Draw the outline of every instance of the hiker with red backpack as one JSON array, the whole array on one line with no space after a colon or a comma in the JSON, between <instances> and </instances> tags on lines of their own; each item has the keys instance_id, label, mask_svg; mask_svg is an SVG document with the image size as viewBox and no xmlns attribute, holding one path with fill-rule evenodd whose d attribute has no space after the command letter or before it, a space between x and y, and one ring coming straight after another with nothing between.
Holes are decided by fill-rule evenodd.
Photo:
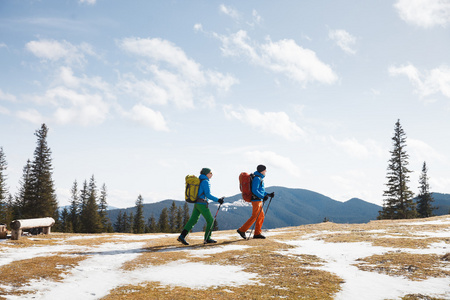
<instances>
[{"instance_id":1,"label":"hiker with red backpack","mask_svg":"<svg viewBox=\"0 0 450 300\"><path fill-rule=\"evenodd\" d=\"M208 207L208 199L219 203L223 204L225 197L218 198L212 195L210 191L210 185L209 180L213 175L210 168L203 168L200 173L199 180L200 178L200 183L198 189L198 193L195 201L190 203L195 203L193 211L191 216L177 240L185 245L189 245L185 238L197 222L198 222L200 215L203 215L207 223L204 238L204 244L213 243L217 242L211 238L212 228L214 220Z\"/></svg>"},{"instance_id":2,"label":"hiker with red backpack","mask_svg":"<svg viewBox=\"0 0 450 300\"><path fill-rule=\"evenodd\" d=\"M270 193L270 194L265 191L264 182L264 178L267 171L266 166L262 165L257 165L257 171L250 175L251 179L251 199L250 199L252 206L252 215L237 231L242 238L247 239L246 235L246 231L255 223L255 230L253 238L258 239L265 239L265 236L262 235L262 230L261 230L264 220L263 202L267 200L269 196L272 198L274 197L274 192Z\"/></svg>"}]
</instances>

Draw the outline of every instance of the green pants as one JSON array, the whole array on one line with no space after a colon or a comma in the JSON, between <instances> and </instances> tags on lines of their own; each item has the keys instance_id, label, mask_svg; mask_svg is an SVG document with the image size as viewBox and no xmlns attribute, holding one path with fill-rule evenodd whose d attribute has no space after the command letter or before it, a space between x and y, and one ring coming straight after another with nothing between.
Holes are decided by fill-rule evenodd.
<instances>
[{"instance_id":1,"label":"green pants","mask_svg":"<svg viewBox=\"0 0 450 300\"><path fill-rule=\"evenodd\" d=\"M204 239L207 240L210 238L212 225L214 220L210 211L207 205L203 204L195 204L194 207L192 214L189 220L185 226L184 225L184 229L188 232L190 232L190 231L198 221L201 213L207 222Z\"/></svg>"}]
</instances>

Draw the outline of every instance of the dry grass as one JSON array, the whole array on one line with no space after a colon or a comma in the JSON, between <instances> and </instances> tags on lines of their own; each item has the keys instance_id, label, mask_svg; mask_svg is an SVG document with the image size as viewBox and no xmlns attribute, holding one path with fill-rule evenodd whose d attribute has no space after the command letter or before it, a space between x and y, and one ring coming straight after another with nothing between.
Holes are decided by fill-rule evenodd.
<instances>
[{"instance_id":1,"label":"dry grass","mask_svg":"<svg viewBox=\"0 0 450 300\"><path fill-rule=\"evenodd\" d=\"M331 222L270 230L271 234L281 233L270 237L266 240L254 240L246 241L239 239L235 231L221 231L220 236L231 234L230 239L222 238L217 234L218 245L201 245L203 233L195 233L190 236L191 246L186 247L177 242L175 236L161 237L147 240L142 253L135 259L126 263L122 266L123 271L131 271L178 261L197 262L213 265L226 265L239 266L246 272L257 274L257 283L243 286L222 286L217 281L217 286L206 289L194 289L177 286L166 286L156 282L147 282L137 285L130 285L119 287L111 291L104 299L202 299L206 298L219 299L263 299L276 298L299 299L332 299L341 288L342 279L331 273L316 268L327 263L313 255L283 255L279 253L292 247L281 241L309 238L319 239L329 243L346 243L365 242L373 245L399 249L398 252L389 252L383 255L375 255L360 259L356 265L359 269L370 272L377 272L395 276L403 276L411 280L421 280L438 277L449 277L450 253L440 256L429 254L412 254L404 252L400 249L423 249L430 248L431 244L441 242L450 244L450 238L428 237L419 232L432 232L437 233L450 230L448 225L422 223L416 225L404 224L423 220L374 221L366 224L336 224ZM15 293L6 288L0 288L0 299L5 295L21 295L20 288L29 285L31 281L44 279L58 281L90 253L81 252L76 255L55 255L18 261L0 267L0 274L23 274L14 277L4 276L2 284L20 289ZM16 248L36 246L69 245L79 246L88 248L111 242L125 242L119 238L124 234L112 234L90 235L54 233L31 238L23 238L18 241L8 241L0 244L0 254L2 248ZM193 250L227 246L228 245L245 245L250 247L245 249L224 251L216 254L207 254L200 257L193 257ZM403 296L402 300L439 300L425 295L412 294ZM441 219L438 217L425 220L430 221Z\"/></svg>"},{"instance_id":2,"label":"dry grass","mask_svg":"<svg viewBox=\"0 0 450 300\"><path fill-rule=\"evenodd\" d=\"M442 270L450 265L449 263L444 261L442 256L440 256L433 254L425 254L395 253L390 252L382 255L375 255L360 259L358 259L362 262L356 265L358 268L364 271L374 271L388 275L403 276L411 280L424 280L430 278L445 277L450 276L450 271Z\"/></svg>"},{"instance_id":3,"label":"dry grass","mask_svg":"<svg viewBox=\"0 0 450 300\"><path fill-rule=\"evenodd\" d=\"M321 263L320 259L311 255L302 255L298 257L281 255L278 251L289 248L286 244L278 243L271 240L252 240L248 241L240 240L226 241L212 247L223 246L233 244L244 244L252 247L248 249L227 251L216 254L206 255L202 257L192 257L186 252L163 252L159 250L170 249L180 246L172 239L156 243L146 249L148 251L135 260L124 265L125 270L130 270L150 265L159 265L182 259L189 261L201 262L207 264L234 265L242 267L243 271L257 274L259 284L235 287L225 286L220 286L220 282L217 282L217 287L206 289L193 289L171 286L164 286L157 282L149 282L144 285L124 286L116 289L102 299L203 299L207 298L220 299L264 299L276 297L292 299L296 298L317 299L331 299L340 289L341 279L335 275L324 271L308 269L308 267ZM198 245L183 248L197 249Z\"/></svg>"},{"instance_id":4,"label":"dry grass","mask_svg":"<svg viewBox=\"0 0 450 300\"><path fill-rule=\"evenodd\" d=\"M447 300L443 298L439 298L431 297L425 295L419 294L410 294L403 297L402 296L402 300Z\"/></svg>"},{"instance_id":5,"label":"dry grass","mask_svg":"<svg viewBox=\"0 0 450 300\"><path fill-rule=\"evenodd\" d=\"M76 256L78 257L63 255L52 255L54 256L39 257L17 261L7 265L0 266L0 274L9 274L6 276L2 276L1 284L11 286L15 291L9 294L20 295L25 293L20 289L34 280L47 280L58 281L62 279L63 275L67 273L81 261L86 258L83 256ZM5 290L0 290L0 296L6 295Z\"/></svg>"}]
</instances>

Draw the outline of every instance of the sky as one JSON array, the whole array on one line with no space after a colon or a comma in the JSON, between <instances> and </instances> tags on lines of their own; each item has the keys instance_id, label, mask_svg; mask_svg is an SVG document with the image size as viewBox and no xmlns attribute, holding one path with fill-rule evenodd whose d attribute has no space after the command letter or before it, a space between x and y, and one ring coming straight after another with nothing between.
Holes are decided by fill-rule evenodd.
<instances>
[{"instance_id":1,"label":"sky","mask_svg":"<svg viewBox=\"0 0 450 300\"><path fill-rule=\"evenodd\" d=\"M109 206L132 207L140 194L146 204L167 199L183 200L185 175L198 175L202 167L212 168L211 193L217 197L239 195L238 175L242 172L253 172L260 163L267 167L266 187L279 186L312 190L339 201L346 201L355 197L382 206L395 123L399 120L405 132L411 173L409 187L417 195L422 164L427 163L431 192L450 193L450 131L450 0L340 1L220 1L2 0L0 6L0 139L7 163L7 184L12 194L17 192L27 159L32 159L36 143L35 133L44 122L49 128L47 142L52 151L53 177L59 205L68 205L74 180L80 185L93 176L98 186L107 185Z\"/></svg>"}]
</instances>

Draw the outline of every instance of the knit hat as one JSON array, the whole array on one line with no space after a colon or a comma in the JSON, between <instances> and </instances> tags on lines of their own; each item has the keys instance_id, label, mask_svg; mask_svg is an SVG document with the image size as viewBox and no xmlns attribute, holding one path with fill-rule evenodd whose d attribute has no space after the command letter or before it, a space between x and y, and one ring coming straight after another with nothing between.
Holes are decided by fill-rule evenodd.
<instances>
[{"instance_id":1,"label":"knit hat","mask_svg":"<svg viewBox=\"0 0 450 300\"><path fill-rule=\"evenodd\" d=\"M260 173L264 171L265 169L266 171L266 166L262 165L258 165L257 167L257 171Z\"/></svg>"},{"instance_id":2,"label":"knit hat","mask_svg":"<svg viewBox=\"0 0 450 300\"><path fill-rule=\"evenodd\" d=\"M200 173L200 174L205 175L209 174L211 171L211 169L207 168L203 168Z\"/></svg>"}]
</instances>

